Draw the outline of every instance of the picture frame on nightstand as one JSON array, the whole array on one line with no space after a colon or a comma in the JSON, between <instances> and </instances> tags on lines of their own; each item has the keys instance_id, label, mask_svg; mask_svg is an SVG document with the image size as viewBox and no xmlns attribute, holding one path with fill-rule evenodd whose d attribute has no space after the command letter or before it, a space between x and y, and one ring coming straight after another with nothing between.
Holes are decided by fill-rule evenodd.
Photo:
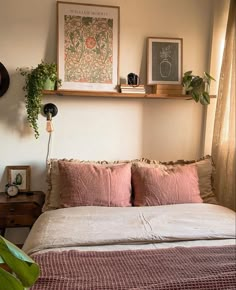
<instances>
[{"instance_id":1,"label":"picture frame on nightstand","mask_svg":"<svg viewBox=\"0 0 236 290\"><path fill-rule=\"evenodd\" d=\"M7 176L8 184L13 184L18 186L19 192L29 192L30 190L30 183L31 171L31 167L27 165L28 166L7 166Z\"/></svg>"}]
</instances>

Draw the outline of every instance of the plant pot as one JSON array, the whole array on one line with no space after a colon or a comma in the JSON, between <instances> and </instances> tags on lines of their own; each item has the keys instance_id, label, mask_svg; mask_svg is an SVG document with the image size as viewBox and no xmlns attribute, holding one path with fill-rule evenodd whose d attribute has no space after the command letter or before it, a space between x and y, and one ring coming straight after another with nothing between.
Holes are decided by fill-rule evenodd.
<instances>
[{"instance_id":1,"label":"plant pot","mask_svg":"<svg viewBox=\"0 0 236 290\"><path fill-rule=\"evenodd\" d=\"M44 90L55 90L55 81L53 81L49 78L48 77L44 85Z\"/></svg>"}]
</instances>

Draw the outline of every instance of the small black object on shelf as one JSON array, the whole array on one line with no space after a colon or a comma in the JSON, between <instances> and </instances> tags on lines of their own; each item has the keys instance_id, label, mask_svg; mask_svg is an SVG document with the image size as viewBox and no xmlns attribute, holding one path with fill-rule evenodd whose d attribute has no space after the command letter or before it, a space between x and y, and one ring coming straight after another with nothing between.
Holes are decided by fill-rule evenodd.
<instances>
[{"instance_id":1,"label":"small black object on shelf","mask_svg":"<svg viewBox=\"0 0 236 290\"><path fill-rule=\"evenodd\" d=\"M139 78L137 74L133 73L129 73L127 76L127 79L128 85L136 86L139 85Z\"/></svg>"}]
</instances>

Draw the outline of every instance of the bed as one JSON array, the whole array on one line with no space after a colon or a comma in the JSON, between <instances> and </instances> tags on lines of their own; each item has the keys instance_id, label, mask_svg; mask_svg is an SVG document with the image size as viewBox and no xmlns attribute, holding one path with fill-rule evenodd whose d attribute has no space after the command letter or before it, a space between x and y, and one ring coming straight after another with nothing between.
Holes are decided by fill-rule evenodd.
<instances>
[{"instance_id":1,"label":"bed","mask_svg":"<svg viewBox=\"0 0 236 290\"><path fill-rule=\"evenodd\" d=\"M34 290L53 289L194 289L236 289L235 212L214 202L209 203L209 198L214 198L211 185L213 169L211 161L208 157L195 162L171 163L150 162L146 160L130 161L113 164L106 162L96 163L71 160L51 160L49 171L49 192L47 196L44 211L34 225L22 249L40 264L41 271L40 277L32 289Z\"/></svg>"}]
</instances>

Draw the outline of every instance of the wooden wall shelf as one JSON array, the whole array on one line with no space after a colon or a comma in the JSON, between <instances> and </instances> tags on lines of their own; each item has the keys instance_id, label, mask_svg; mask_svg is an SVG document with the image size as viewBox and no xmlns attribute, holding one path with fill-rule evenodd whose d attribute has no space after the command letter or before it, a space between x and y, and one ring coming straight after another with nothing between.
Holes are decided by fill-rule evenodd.
<instances>
[{"instance_id":1,"label":"wooden wall shelf","mask_svg":"<svg viewBox=\"0 0 236 290\"><path fill-rule=\"evenodd\" d=\"M69 96L90 97L98 97L119 98L128 98L149 99L170 99L183 100L192 99L187 95L181 94L179 95L175 94L171 95L169 94L153 94L127 93L110 92L86 91L63 90L49 91L51 90L46 90L42 92L45 95L65 96ZM216 96L211 94L210 98L215 98Z\"/></svg>"}]
</instances>

